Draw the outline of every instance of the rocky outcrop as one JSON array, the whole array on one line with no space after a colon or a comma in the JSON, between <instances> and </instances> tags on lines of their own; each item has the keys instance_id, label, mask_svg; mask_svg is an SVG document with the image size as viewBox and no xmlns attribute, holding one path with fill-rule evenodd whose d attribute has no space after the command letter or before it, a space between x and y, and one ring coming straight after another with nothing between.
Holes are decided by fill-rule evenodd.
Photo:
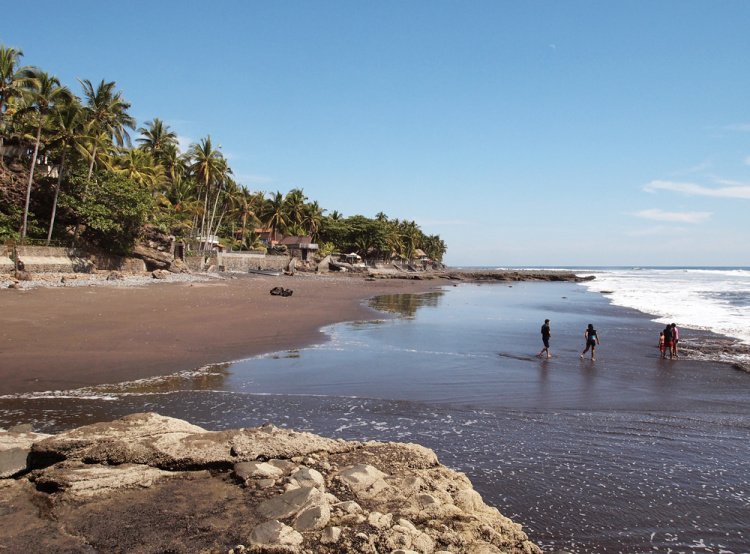
<instances>
[{"instance_id":1,"label":"rocky outcrop","mask_svg":"<svg viewBox=\"0 0 750 554\"><path fill-rule=\"evenodd\" d=\"M593 280L595 277L591 275L587 276L580 276L571 271L545 270L488 270L482 271L460 270L433 271L437 275L443 278L458 281L469 281L473 282L492 281L534 281L563 282L579 282Z\"/></svg>"},{"instance_id":2,"label":"rocky outcrop","mask_svg":"<svg viewBox=\"0 0 750 554\"><path fill-rule=\"evenodd\" d=\"M459 553L540 552L518 525L485 504L464 475L440 465L433 451L414 444L342 441L271 426L212 432L179 420L151 413L132 415L119 420L86 426L53 436L27 436L19 443L19 432L0 433L0 453L16 448L26 453L27 467L12 473L16 478L0 480L0 542L10 551L39 550L43 551L329 553L379 552Z\"/></svg>"}]
</instances>

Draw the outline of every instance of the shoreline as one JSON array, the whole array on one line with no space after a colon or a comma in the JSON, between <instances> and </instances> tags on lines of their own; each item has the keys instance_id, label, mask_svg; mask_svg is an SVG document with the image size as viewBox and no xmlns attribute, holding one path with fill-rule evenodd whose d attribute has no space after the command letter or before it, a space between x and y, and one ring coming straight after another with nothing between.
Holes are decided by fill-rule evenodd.
<instances>
[{"instance_id":1,"label":"shoreline","mask_svg":"<svg viewBox=\"0 0 750 554\"><path fill-rule=\"evenodd\" d=\"M323 329L332 324L394 317L367 305L368 299L387 294L417 294L463 283L477 283L522 281L577 282L592 279L569 272L542 270L447 270L376 278L363 274L321 274L299 273L295 276L265 276L234 273L214 274L176 274L161 282L143 274L108 282L106 275L43 275L21 285L20 290L0 290L0 358L0 395L64 391L162 377L185 371L199 371L210 366L319 344L328 339ZM748 373L748 364L724 358L727 350L737 351L737 342L717 334L714 340L701 340L699 344L685 344L696 358L721 362ZM287 298L269 295L270 289L279 286L294 290L294 294Z\"/></svg>"},{"instance_id":2,"label":"shoreline","mask_svg":"<svg viewBox=\"0 0 750 554\"><path fill-rule=\"evenodd\" d=\"M0 395L66 390L164 376L182 371L320 343L327 337L322 329L330 324L391 317L366 305L366 300L380 295L422 293L459 282L474 281L561 280L560 274L547 272L487 271L477 272L449 271L409 274L376 278L363 274L317 274L299 273L295 276L265 276L242 274L205 274L169 277L176 282L154 280L146 276L129 276L121 280L107 281L106 274L91 276L42 275L11 290L0 291L0 357L8 361L0 366ZM269 295L270 289L279 286L295 291L289 298ZM576 279L571 272L561 278Z\"/></svg>"},{"instance_id":3,"label":"shoreline","mask_svg":"<svg viewBox=\"0 0 750 554\"><path fill-rule=\"evenodd\" d=\"M295 277L228 275L184 282L144 284L140 280L123 286L100 283L94 286L37 287L28 290L0 292L0 355L5 361L0 368L0 391L1 395L73 389L164 376L185 370L196 370L214 364L313 345L325 340L324 327L335 323L390 317L367 306L366 301L373 296L424 292L443 286L445 282L389 279L372 281L349 277L303 275ZM293 289L292 297L271 296L269 290L277 286Z\"/></svg>"}]
</instances>

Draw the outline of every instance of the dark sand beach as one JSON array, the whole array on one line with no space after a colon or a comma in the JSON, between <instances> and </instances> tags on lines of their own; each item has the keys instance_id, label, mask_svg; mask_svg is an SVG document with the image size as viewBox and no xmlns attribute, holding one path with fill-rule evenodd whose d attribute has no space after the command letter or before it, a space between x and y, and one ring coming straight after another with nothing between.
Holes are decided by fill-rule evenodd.
<instances>
[{"instance_id":1,"label":"dark sand beach","mask_svg":"<svg viewBox=\"0 0 750 554\"><path fill-rule=\"evenodd\" d=\"M415 442L435 450L443 464L467 474L486 501L526 527L533 541L549 552L746 552L748 511L747 450L747 373L686 351L683 360L660 360L654 339L661 327L642 312L610 305L606 297L572 283L515 283L450 285L446 280L413 281L301 276L293 278L248 278L122 288L98 287L1 291L4 389L14 391L66 390L65 394L15 395L3 398L2 428L24 422L49 433L146 410L185 419L212 431L270 423L334 438ZM579 359L583 328L592 320L602 335L596 363ZM139 383L122 381L196 368L208 363L240 359L263 353L272 354L214 367L204 373ZM546 316L552 319L552 360L538 359L539 327ZM684 329L685 348L718 339L709 332ZM402 316L395 319L371 310L362 300L379 295L378 308ZM267 291L276 284L295 290L291 298L272 297ZM69 390L98 383L122 383L78 391ZM318 328L338 321L355 323ZM28 309L22 318L13 312Z\"/></svg>"},{"instance_id":2,"label":"dark sand beach","mask_svg":"<svg viewBox=\"0 0 750 554\"><path fill-rule=\"evenodd\" d=\"M200 367L207 364L241 359L258 354L301 347L326 340L321 327L337 322L371 319L377 314L362 301L374 295L425 291L445 283L440 281L391 279L368 281L361 277L339 276L318 276L300 274L294 277L239 276L188 283L162 283L139 286L101 286L0 290L0 394L66 389L152 377ZM277 285L294 290L291 297L271 296L268 291Z\"/></svg>"}]
</instances>

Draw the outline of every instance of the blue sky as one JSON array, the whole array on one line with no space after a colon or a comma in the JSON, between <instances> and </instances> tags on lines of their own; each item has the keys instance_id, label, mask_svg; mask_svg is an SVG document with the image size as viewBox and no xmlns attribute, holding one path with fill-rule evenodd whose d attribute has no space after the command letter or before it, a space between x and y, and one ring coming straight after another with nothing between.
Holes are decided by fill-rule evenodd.
<instances>
[{"instance_id":1,"label":"blue sky","mask_svg":"<svg viewBox=\"0 0 750 554\"><path fill-rule=\"evenodd\" d=\"M426 233L439 234L448 244L446 263L460 265L750 265L750 1L426 1L122 2L71 1L66 3L35 1L34 18L20 1L4 4L0 21L0 42L24 50L23 62L44 68L80 94L77 79L116 80L140 125L156 116L168 122L186 145L208 135L223 148L238 181L252 190L285 192L297 187L330 211L415 220Z\"/></svg>"}]
</instances>

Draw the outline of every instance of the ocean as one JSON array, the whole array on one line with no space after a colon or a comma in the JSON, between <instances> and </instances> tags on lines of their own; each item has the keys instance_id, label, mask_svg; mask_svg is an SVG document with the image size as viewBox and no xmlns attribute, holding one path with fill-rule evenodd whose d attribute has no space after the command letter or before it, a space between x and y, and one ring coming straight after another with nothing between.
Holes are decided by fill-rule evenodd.
<instances>
[{"instance_id":1,"label":"ocean","mask_svg":"<svg viewBox=\"0 0 750 554\"><path fill-rule=\"evenodd\" d=\"M414 441L434 449L443 463L467 474L486 501L523 525L531 538L547 552L750 552L750 374L732 368L732 363L746 359L750 310L750 269L578 268L579 275L594 274L597 279L583 283L531 282L451 285L427 294L383 296L372 303L385 314L381 319L335 325L325 329L330 340L314 347L267 355L157 379L77 390L0 397L0 426L29 421L39 430L56 431L137 411L155 411L213 429L259 425L266 422L344 439ZM684 355L678 360L661 360L657 347L658 331L674 320L680 328ZM593 323L601 339L595 362L579 358L586 324ZM551 360L536 358L541 346L540 327L545 318L551 319ZM723 348L706 353L701 345L722 343Z\"/></svg>"}]
</instances>

